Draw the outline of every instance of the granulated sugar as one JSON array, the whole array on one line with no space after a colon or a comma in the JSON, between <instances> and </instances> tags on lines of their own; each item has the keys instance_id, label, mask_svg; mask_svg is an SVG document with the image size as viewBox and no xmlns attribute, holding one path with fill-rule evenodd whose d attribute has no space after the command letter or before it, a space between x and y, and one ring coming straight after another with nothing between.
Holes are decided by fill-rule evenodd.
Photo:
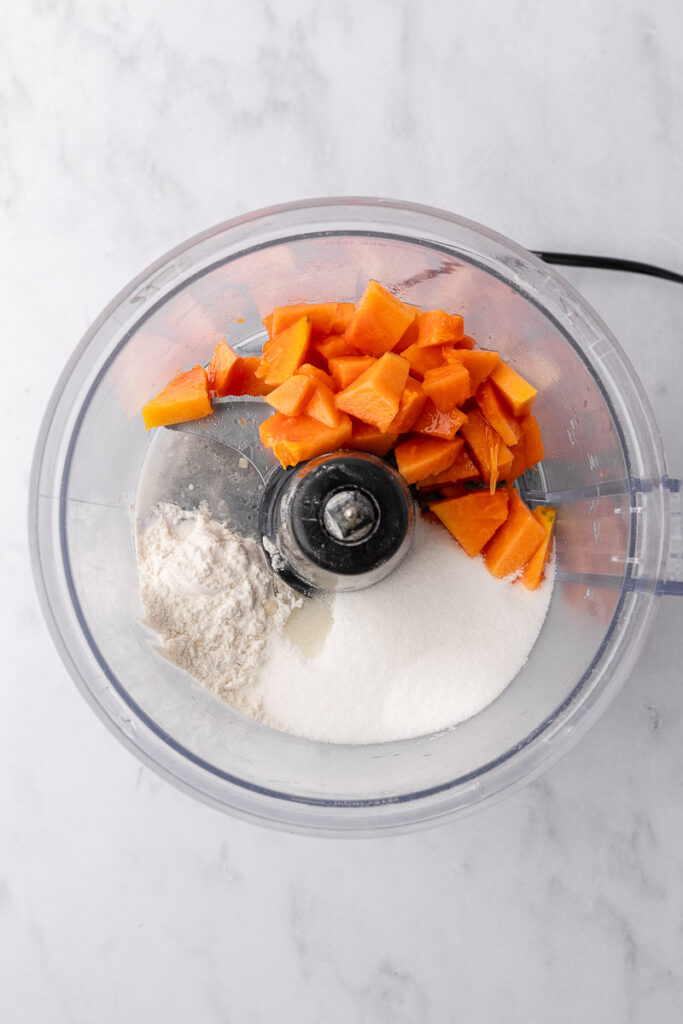
<instances>
[{"instance_id":1,"label":"granulated sugar","mask_svg":"<svg viewBox=\"0 0 683 1024\"><path fill-rule=\"evenodd\" d=\"M255 682L226 694L227 700L242 712L279 729L314 740L343 743L365 743L402 739L441 730L471 717L497 698L525 663L544 622L552 590L552 566L542 587L530 593L522 585L493 579L480 558L470 559L443 528L419 518L413 545L405 562L385 580L368 589L334 597L331 623L319 654L308 658L280 632L272 637L269 654Z\"/></svg>"}]
</instances>

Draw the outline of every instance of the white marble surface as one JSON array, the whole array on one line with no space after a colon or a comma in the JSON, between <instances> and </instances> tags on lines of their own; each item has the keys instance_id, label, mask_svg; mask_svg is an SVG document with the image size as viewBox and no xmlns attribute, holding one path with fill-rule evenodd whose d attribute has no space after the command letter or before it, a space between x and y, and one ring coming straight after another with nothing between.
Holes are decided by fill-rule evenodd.
<instances>
[{"instance_id":1,"label":"white marble surface","mask_svg":"<svg viewBox=\"0 0 683 1024\"><path fill-rule=\"evenodd\" d=\"M434 204L481 221L532 247L592 250L654 261L683 270L683 77L680 58L683 8L672 0L558 3L270 2L35 0L5 8L0 39L0 245L6 455L3 459L0 735L0 1018L3 1022L267 1022L482 1022L486 1024L675 1021L683 1016L683 756L681 607L664 601L644 654L621 694L592 732L541 780L488 811L438 830L394 839L342 842L272 833L206 809L141 767L107 732L78 695L47 637L29 576L25 519L29 463L41 413L66 358L91 320L125 282L173 244L220 220L269 203L322 194L376 194ZM584 272L570 275L618 333L658 410L672 470L682 473L679 384L683 376L683 288Z\"/></svg>"}]
</instances>

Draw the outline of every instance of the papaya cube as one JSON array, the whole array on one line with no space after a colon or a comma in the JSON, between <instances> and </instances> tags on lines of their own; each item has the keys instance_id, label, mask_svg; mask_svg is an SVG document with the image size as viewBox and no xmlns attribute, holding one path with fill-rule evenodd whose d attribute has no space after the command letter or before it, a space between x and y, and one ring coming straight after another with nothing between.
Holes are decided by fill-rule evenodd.
<instances>
[{"instance_id":1,"label":"papaya cube","mask_svg":"<svg viewBox=\"0 0 683 1024\"><path fill-rule=\"evenodd\" d=\"M304 363L298 368L297 373L311 377L314 381L316 385L321 385L327 387L333 392L337 390L337 386L335 380L325 371L309 363Z\"/></svg>"},{"instance_id":2,"label":"papaya cube","mask_svg":"<svg viewBox=\"0 0 683 1024\"><path fill-rule=\"evenodd\" d=\"M311 331L311 321L308 316L304 316L280 333L276 334L264 343L261 364L256 373L266 384L276 386L282 384L287 378L293 375L304 361L310 345Z\"/></svg>"},{"instance_id":3,"label":"papaya cube","mask_svg":"<svg viewBox=\"0 0 683 1024\"><path fill-rule=\"evenodd\" d=\"M404 433L412 430L424 407L427 399L419 382L408 376L400 401L398 412L396 416L389 426L388 431L397 434Z\"/></svg>"},{"instance_id":4,"label":"papaya cube","mask_svg":"<svg viewBox=\"0 0 683 1024\"><path fill-rule=\"evenodd\" d=\"M470 376L470 395L475 395L481 383L491 375L494 370L500 363L499 353L486 350L472 350L460 348L455 348L450 350L446 350L444 354L447 362L460 363L465 366Z\"/></svg>"},{"instance_id":5,"label":"papaya cube","mask_svg":"<svg viewBox=\"0 0 683 1024\"><path fill-rule=\"evenodd\" d=\"M478 409L473 409L468 415L467 421L461 428L461 432L466 441L473 459L479 469L483 482L493 489L499 477L503 478L512 465L513 461L513 454L490 424Z\"/></svg>"},{"instance_id":6,"label":"papaya cube","mask_svg":"<svg viewBox=\"0 0 683 1024\"><path fill-rule=\"evenodd\" d=\"M421 379L430 370L444 365L444 353L443 348L438 346L430 347L421 347L415 342L401 352L402 356L409 362L411 374Z\"/></svg>"},{"instance_id":7,"label":"papaya cube","mask_svg":"<svg viewBox=\"0 0 683 1024\"><path fill-rule=\"evenodd\" d=\"M329 359L328 366L331 375L340 389L344 389L355 380L376 361L375 357L364 355L347 355L345 356L333 357Z\"/></svg>"},{"instance_id":8,"label":"papaya cube","mask_svg":"<svg viewBox=\"0 0 683 1024\"><path fill-rule=\"evenodd\" d=\"M343 334L346 330L354 314L355 308L354 303L350 302L337 302L335 313L330 329L330 334Z\"/></svg>"},{"instance_id":9,"label":"papaya cube","mask_svg":"<svg viewBox=\"0 0 683 1024\"><path fill-rule=\"evenodd\" d=\"M272 450L284 468L346 446L351 438L352 432L352 425L349 416L342 416L339 424L335 427L330 427L305 414L294 417L287 417L276 413L261 424L259 429L261 440L264 446Z\"/></svg>"},{"instance_id":10,"label":"papaya cube","mask_svg":"<svg viewBox=\"0 0 683 1024\"><path fill-rule=\"evenodd\" d=\"M510 447L518 442L522 433L521 427L493 384L487 379L478 388L474 399L488 422L500 435L504 443Z\"/></svg>"},{"instance_id":11,"label":"papaya cube","mask_svg":"<svg viewBox=\"0 0 683 1024\"><path fill-rule=\"evenodd\" d=\"M511 408L516 417L520 417L530 412L531 407L538 393L534 387L506 363L502 361L490 373L491 379Z\"/></svg>"},{"instance_id":12,"label":"papaya cube","mask_svg":"<svg viewBox=\"0 0 683 1024\"><path fill-rule=\"evenodd\" d=\"M421 312L418 319L418 339L417 344L421 347L429 347L437 345L452 344L461 340L464 332L462 315L454 314L448 314L439 309Z\"/></svg>"},{"instance_id":13,"label":"papaya cube","mask_svg":"<svg viewBox=\"0 0 683 1024\"><path fill-rule=\"evenodd\" d=\"M352 418L352 436L346 447L370 453L383 458L393 447L398 437L398 433L382 432L375 427L356 419Z\"/></svg>"},{"instance_id":14,"label":"papaya cube","mask_svg":"<svg viewBox=\"0 0 683 1024\"><path fill-rule=\"evenodd\" d=\"M506 520L508 513L508 492L503 490L490 494L486 491L477 491L464 496L431 503L428 507L441 521L470 557L478 555L487 543Z\"/></svg>"},{"instance_id":15,"label":"papaya cube","mask_svg":"<svg viewBox=\"0 0 683 1024\"><path fill-rule=\"evenodd\" d=\"M273 391L274 385L267 384L259 375L262 361L260 356L251 356L249 357L240 357L239 365L236 370L234 383L231 383L229 394L237 395L264 396Z\"/></svg>"},{"instance_id":16,"label":"papaya cube","mask_svg":"<svg viewBox=\"0 0 683 1024\"><path fill-rule=\"evenodd\" d=\"M195 366L190 370L182 373L176 377L142 408L142 414L146 429L197 419L212 413L212 408L209 396L207 370L201 366Z\"/></svg>"},{"instance_id":17,"label":"papaya cube","mask_svg":"<svg viewBox=\"0 0 683 1024\"><path fill-rule=\"evenodd\" d=\"M296 416L303 412L313 395L316 386L314 381L311 377L300 374L295 374L272 391L265 399L275 410L287 416Z\"/></svg>"},{"instance_id":18,"label":"papaya cube","mask_svg":"<svg viewBox=\"0 0 683 1024\"><path fill-rule=\"evenodd\" d=\"M550 506L542 506L534 509L532 514L544 528L546 535L543 541L527 563L522 572L520 580L527 589L532 590L537 589L543 580L545 567L553 534L556 517L556 509Z\"/></svg>"},{"instance_id":19,"label":"papaya cube","mask_svg":"<svg viewBox=\"0 0 683 1024\"><path fill-rule=\"evenodd\" d=\"M375 281L370 281L364 293L356 306L354 314L345 332L345 337L349 344L359 351L378 356L391 351L413 321L415 312Z\"/></svg>"},{"instance_id":20,"label":"papaya cube","mask_svg":"<svg viewBox=\"0 0 683 1024\"><path fill-rule=\"evenodd\" d=\"M387 351L351 384L336 395L336 402L339 409L375 426L382 431L386 431L398 413L401 398L409 372L409 365L403 357Z\"/></svg>"},{"instance_id":21,"label":"papaya cube","mask_svg":"<svg viewBox=\"0 0 683 1024\"><path fill-rule=\"evenodd\" d=\"M432 400L437 408L442 412L448 412L464 403L470 395L470 376L464 365L458 363L454 363L427 371L424 376L423 383L423 390Z\"/></svg>"},{"instance_id":22,"label":"papaya cube","mask_svg":"<svg viewBox=\"0 0 683 1024\"><path fill-rule=\"evenodd\" d=\"M357 355L356 350L348 343L343 335L339 334L331 334L313 342L312 345L312 351L318 354L328 365L331 358Z\"/></svg>"},{"instance_id":23,"label":"papaya cube","mask_svg":"<svg viewBox=\"0 0 683 1024\"><path fill-rule=\"evenodd\" d=\"M230 394L230 389L234 384L238 374L240 358L224 340L215 346L213 356L207 368L208 386L210 393L223 397Z\"/></svg>"},{"instance_id":24,"label":"papaya cube","mask_svg":"<svg viewBox=\"0 0 683 1024\"><path fill-rule=\"evenodd\" d=\"M539 424L533 414L529 413L520 417L519 423L525 443L525 454L528 467L534 466L544 458L544 452Z\"/></svg>"},{"instance_id":25,"label":"papaya cube","mask_svg":"<svg viewBox=\"0 0 683 1024\"><path fill-rule=\"evenodd\" d=\"M484 548L484 557L490 573L498 578L504 578L520 571L540 546L546 536L546 531L537 518L533 516L516 491L510 491L508 517Z\"/></svg>"},{"instance_id":26,"label":"papaya cube","mask_svg":"<svg viewBox=\"0 0 683 1024\"><path fill-rule=\"evenodd\" d=\"M397 463L398 471L408 484L412 484L429 476L443 471L454 462L462 447L459 439L453 440L447 440L430 437L420 437L410 439L397 445L394 451Z\"/></svg>"},{"instance_id":27,"label":"papaya cube","mask_svg":"<svg viewBox=\"0 0 683 1024\"><path fill-rule=\"evenodd\" d=\"M429 397L425 403L421 412L410 429L415 433L451 440L467 421L467 415L459 409L453 409L448 412L441 412Z\"/></svg>"},{"instance_id":28,"label":"papaya cube","mask_svg":"<svg viewBox=\"0 0 683 1024\"><path fill-rule=\"evenodd\" d=\"M306 414L311 417L330 427L335 427L342 421L344 413L340 412L335 403L335 396L332 390L323 385L316 385L313 394L305 409Z\"/></svg>"},{"instance_id":29,"label":"papaya cube","mask_svg":"<svg viewBox=\"0 0 683 1024\"><path fill-rule=\"evenodd\" d=\"M336 316L338 303L334 302L309 304L301 303L278 307L273 310L272 319L272 337L281 333L291 326L301 318L306 316L310 319L312 333L316 336L323 336L331 333Z\"/></svg>"}]
</instances>

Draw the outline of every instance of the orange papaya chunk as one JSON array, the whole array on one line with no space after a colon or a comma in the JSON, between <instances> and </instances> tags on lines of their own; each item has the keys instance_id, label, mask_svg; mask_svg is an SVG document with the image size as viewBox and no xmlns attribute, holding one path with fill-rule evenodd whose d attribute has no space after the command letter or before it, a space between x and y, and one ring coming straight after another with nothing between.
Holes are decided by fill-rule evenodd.
<instances>
[{"instance_id":1,"label":"orange papaya chunk","mask_svg":"<svg viewBox=\"0 0 683 1024\"><path fill-rule=\"evenodd\" d=\"M519 423L525 442L525 455L527 463L527 469L535 465L543 459L544 453L540 429L539 425L535 417L530 413L520 417Z\"/></svg>"},{"instance_id":2,"label":"orange papaya chunk","mask_svg":"<svg viewBox=\"0 0 683 1024\"><path fill-rule=\"evenodd\" d=\"M475 340L470 336L463 334L462 338L454 344L456 348L465 349L473 349L475 346Z\"/></svg>"},{"instance_id":3,"label":"orange papaya chunk","mask_svg":"<svg viewBox=\"0 0 683 1024\"><path fill-rule=\"evenodd\" d=\"M474 395L483 381L489 377L495 368L500 362L500 357L498 353L485 350L455 348L444 353L447 362L460 362L468 371L470 375L470 395Z\"/></svg>"},{"instance_id":4,"label":"orange papaya chunk","mask_svg":"<svg viewBox=\"0 0 683 1024\"><path fill-rule=\"evenodd\" d=\"M323 385L316 385L313 394L305 409L306 414L311 417L330 427L336 427L341 421L344 414L340 412L335 403L335 396L332 390Z\"/></svg>"},{"instance_id":5,"label":"orange papaya chunk","mask_svg":"<svg viewBox=\"0 0 683 1024\"><path fill-rule=\"evenodd\" d=\"M351 419L347 416L343 416L338 426L330 427L311 417L304 414L296 417L288 417L276 413L261 424L259 429L261 440L264 446L272 450L284 468L340 448L346 446L351 438L352 430Z\"/></svg>"},{"instance_id":6,"label":"orange papaya chunk","mask_svg":"<svg viewBox=\"0 0 683 1024\"><path fill-rule=\"evenodd\" d=\"M261 358L257 356L241 357L235 375L235 380L230 389L229 394L238 395L265 396L274 389L274 385L269 385L257 375L261 365Z\"/></svg>"},{"instance_id":7,"label":"orange papaya chunk","mask_svg":"<svg viewBox=\"0 0 683 1024\"><path fill-rule=\"evenodd\" d=\"M426 478L418 483L418 490L427 490L441 487L446 484L457 483L468 481L476 481L480 479L479 471L466 450L464 450L464 438L455 438L462 446L459 454L452 465L444 471Z\"/></svg>"},{"instance_id":8,"label":"orange papaya chunk","mask_svg":"<svg viewBox=\"0 0 683 1024\"><path fill-rule=\"evenodd\" d=\"M409 364L400 356L387 351L351 384L336 395L336 402L339 409L375 426L380 430L386 431L398 413L400 401L409 372Z\"/></svg>"},{"instance_id":9,"label":"orange papaya chunk","mask_svg":"<svg viewBox=\"0 0 683 1024\"><path fill-rule=\"evenodd\" d=\"M467 370L462 364L454 363L427 371L424 376L423 383L423 390L432 400L437 408L442 412L448 412L464 403L470 395L470 378Z\"/></svg>"},{"instance_id":10,"label":"orange papaya chunk","mask_svg":"<svg viewBox=\"0 0 683 1024\"><path fill-rule=\"evenodd\" d=\"M418 319L418 347L430 347L456 343L462 339L464 333L462 316L455 314L448 314L439 309L421 312Z\"/></svg>"},{"instance_id":11,"label":"orange papaya chunk","mask_svg":"<svg viewBox=\"0 0 683 1024\"><path fill-rule=\"evenodd\" d=\"M272 319L272 336L276 336L286 330L303 317L308 317L311 322L312 335L321 336L330 334L332 326L335 320L338 303L332 302L310 304L302 303L278 307L273 310Z\"/></svg>"},{"instance_id":12,"label":"orange papaya chunk","mask_svg":"<svg viewBox=\"0 0 683 1024\"><path fill-rule=\"evenodd\" d=\"M525 587L530 590L538 589L544 578L544 571L548 556L556 518L556 509L550 506L536 507L532 514L544 528L546 535L539 547L526 564L519 578Z\"/></svg>"},{"instance_id":13,"label":"orange papaya chunk","mask_svg":"<svg viewBox=\"0 0 683 1024\"><path fill-rule=\"evenodd\" d=\"M344 389L355 380L376 361L375 357L364 355L353 355L329 358L328 367L331 375L340 389Z\"/></svg>"},{"instance_id":14,"label":"orange papaya chunk","mask_svg":"<svg viewBox=\"0 0 683 1024\"><path fill-rule=\"evenodd\" d=\"M401 354L405 349L418 342L419 330L419 320L420 308L406 303L407 308L412 310L414 319L396 344L393 349L394 353Z\"/></svg>"},{"instance_id":15,"label":"orange papaya chunk","mask_svg":"<svg viewBox=\"0 0 683 1024\"><path fill-rule=\"evenodd\" d=\"M499 435L488 422L479 409L473 409L468 415L466 423L461 427L461 434L465 439L472 458L478 467L483 482L494 488L498 478L503 478L512 465L513 461L513 455L509 448L505 445Z\"/></svg>"},{"instance_id":16,"label":"orange papaya chunk","mask_svg":"<svg viewBox=\"0 0 683 1024\"><path fill-rule=\"evenodd\" d=\"M196 366L176 377L142 408L142 413L146 429L197 419L213 413L209 396L207 370L201 366Z\"/></svg>"},{"instance_id":17,"label":"orange papaya chunk","mask_svg":"<svg viewBox=\"0 0 683 1024\"><path fill-rule=\"evenodd\" d=\"M440 412L430 398L427 399L420 414L411 427L412 432L450 440L463 426L467 420L467 415L457 408L447 412Z\"/></svg>"},{"instance_id":18,"label":"orange papaya chunk","mask_svg":"<svg viewBox=\"0 0 683 1024\"><path fill-rule=\"evenodd\" d=\"M272 391L265 399L275 410L289 417L296 416L303 412L313 395L316 386L313 378L300 374L295 374Z\"/></svg>"},{"instance_id":19,"label":"orange papaya chunk","mask_svg":"<svg viewBox=\"0 0 683 1024\"><path fill-rule=\"evenodd\" d=\"M389 432L398 434L407 432L411 430L421 413L427 400L420 383L408 376L400 401L397 415L388 427Z\"/></svg>"},{"instance_id":20,"label":"orange papaya chunk","mask_svg":"<svg viewBox=\"0 0 683 1024\"><path fill-rule=\"evenodd\" d=\"M339 334L331 334L312 343L312 352L317 353L327 364L331 358L359 355L355 349L348 343L343 335Z\"/></svg>"},{"instance_id":21,"label":"orange papaya chunk","mask_svg":"<svg viewBox=\"0 0 683 1024\"><path fill-rule=\"evenodd\" d=\"M413 484L426 477L441 472L454 462L461 448L459 440L446 440L430 437L419 437L409 439L397 445L394 451L399 472L407 484Z\"/></svg>"},{"instance_id":22,"label":"orange papaya chunk","mask_svg":"<svg viewBox=\"0 0 683 1024\"><path fill-rule=\"evenodd\" d=\"M421 347L415 342L402 351L401 355L409 362L412 375L422 379L426 373L430 370L444 365L444 353L441 347Z\"/></svg>"},{"instance_id":23,"label":"orange papaya chunk","mask_svg":"<svg viewBox=\"0 0 683 1024\"><path fill-rule=\"evenodd\" d=\"M213 356L207 368L208 386L210 393L223 397L231 393L230 388L234 383L238 374L240 358L224 340L215 346Z\"/></svg>"},{"instance_id":24,"label":"orange papaya chunk","mask_svg":"<svg viewBox=\"0 0 683 1024\"><path fill-rule=\"evenodd\" d=\"M286 379L294 374L304 361L310 345L311 331L311 321L309 317L303 316L289 327L266 342L263 347L262 358L257 374L266 384L276 386L283 383Z\"/></svg>"},{"instance_id":25,"label":"orange papaya chunk","mask_svg":"<svg viewBox=\"0 0 683 1024\"><path fill-rule=\"evenodd\" d=\"M267 316L263 318L262 322L266 329L269 338L272 338L273 334L273 315L272 313Z\"/></svg>"},{"instance_id":26,"label":"orange papaya chunk","mask_svg":"<svg viewBox=\"0 0 683 1024\"><path fill-rule=\"evenodd\" d=\"M323 370L309 363L304 363L298 369L296 373L311 377L317 385L321 385L326 387L333 391L337 391L337 386L335 380L327 373Z\"/></svg>"},{"instance_id":27,"label":"orange papaya chunk","mask_svg":"<svg viewBox=\"0 0 683 1024\"><path fill-rule=\"evenodd\" d=\"M330 334L343 334L346 330L353 316L355 309L354 303L350 302L337 302L335 313L330 330Z\"/></svg>"},{"instance_id":28,"label":"orange papaya chunk","mask_svg":"<svg viewBox=\"0 0 683 1024\"><path fill-rule=\"evenodd\" d=\"M379 457L384 457L394 446L398 437L398 433L382 432L375 427L352 417L352 436L346 447L356 450L366 451Z\"/></svg>"},{"instance_id":29,"label":"orange papaya chunk","mask_svg":"<svg viewBox=\"0 0 683 1024\"><path fill-rule=\"evenodd\" d=\"M514 445L510 449L513 455L513 461L509 469L501 475L505 482L510 483L522 476L530 467L527 462L526 455L526 446L523 434L519 441Z\"/></svg>"},{"instance_id":30,"label":"orange papaya chunk","mask_svg":"<svg viewBox=\"0 0 683 1024\"><path fill-rule=\"evenodd\" d=\"M345 332L346 340L359 351L378 356L392 350L414 319L413 311L374 280L370 282L355 308L354 314Z\"/></svg>"},{"instance_id":31,"label":"orange papaya chunk","mask_svg":"<svg viewBox=\"0 0 683 1024\"><path fill-rule=\"evenodd\" d=\"M518 442L522 434L521 427L493 384L487 379L478 388L475 397L476 402L486 419L499 434L504 443L510 447Z\"/></svg>"},{"instance_id":32,"label":"orange papaya chunk","mask_svg":"<svg viewBox=\"0 0 683 1024\"><path fill-rule=\"evenodd\" d=\"M502 361L493 369L490 375L493 382L510 407L517 418L529 413L538 392L534 387L506 363Z\"/></svg>"},{"instance_id":33,"label":"orange papaya chunk","mask_svg":"<svg viewBox=\"0 0 683 1024\"><path fill-rule=\"evenodd\" d=\"M487 567L494 577L503 578L520 571L526 564L542 543L546 535L545 529L533 515L517 493L513 489L509 494L509 506L507 519L484 548L484 556Z\"/></svg>"},{"instance_id":34,"label":"orange papaya chunk","mask_svg":"<svg viewBox=\"0 0 683 1024\"><path fill-rule=\"evenodd\" d=\"M508 512L508 492L503 490L490 494L486 491L477 491L470 494L432 503L428 507L441 521L470 557L478 555L487 543L506 520Z\"/></svg>"}]
</instances>

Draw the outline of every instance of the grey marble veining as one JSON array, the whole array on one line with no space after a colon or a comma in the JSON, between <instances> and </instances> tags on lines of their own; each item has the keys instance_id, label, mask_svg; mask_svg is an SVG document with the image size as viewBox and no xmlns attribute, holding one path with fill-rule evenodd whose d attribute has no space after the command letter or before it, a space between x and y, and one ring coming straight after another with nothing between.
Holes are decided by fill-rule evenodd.
<instances>
[{"instance_id":1,"label":"grey marble veining","mask_svg":"<svg viewBox=\"0 0 683 1024\"><path fill-rule=\"evenodd\" d=\"M441 206L480 221L531 247L599 251L683 268L683 78L680 61L683 9L673 2L576 4L405 2L329 3L100 2L37 0L5 10L0 46L0 254L6 419L5 500L0 504L3 610L0 620L0 1018L9 1022L229 1021L438 1022L465 1020L487 1024L675 1021L683 1015L683 739L680 608L664 601L640 662L612 706L579 745L541 779L480 814L433 831L393 839L339 842L274 833L221 816L181 794L140 766L103 728L75 690L47 635L28 570L24 496L39 419L60 371L82 333L116 291L167 248L213 223L274 202L327 194L376 194ZM567 271L618 335L655 405L672 472L683 474L680 422L683 295L673 284Z\"/></svg>"}]
</instances>

